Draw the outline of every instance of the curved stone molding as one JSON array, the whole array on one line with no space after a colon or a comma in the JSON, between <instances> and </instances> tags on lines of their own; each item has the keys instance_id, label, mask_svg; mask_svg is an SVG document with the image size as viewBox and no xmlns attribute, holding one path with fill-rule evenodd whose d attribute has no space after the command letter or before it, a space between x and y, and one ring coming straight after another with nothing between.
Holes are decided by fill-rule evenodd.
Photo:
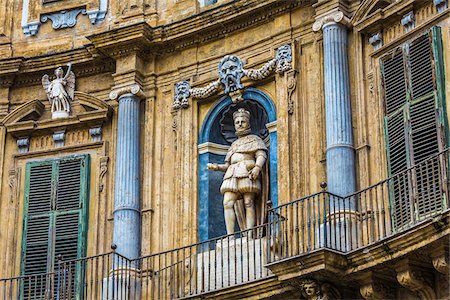
<instances>
[{"instance_id":1,"label":"curved stone molding","mask_svg":"<svg viewBox=\"0 0 450 300\"><path fill-rule=\"evenodd\" d=\"M401 266L397 270L397 281L403 286L413 292L417 293L421 299L436 299L436 295L433 288L429 283L429 282L425 276L422 276L421 271L406 264Z\"/></svg>"},{"instance_id":2,"label":"curved stone molding","mask_svg":"<svg viewBox=\"0 0 450 300\"><path fill-rule=\"evenodd\" d=\"M381 284L375 283L372 283L365 285L360 288L360 292L363 298L367 300L376 300L391 299L392 297L385 287Z\"/></svg>"},{"instance_id":3,"label":"curved stone molding","mask_svg":"<svg viewBox=\"0 0 450 300\"><path fill-rule=\"evenodd\" d=\"M3 119L2 123L6 125L12 124L18 122L24 118L28 116L32 116L33 119L36 120L43 114L45 107L45 106L41 101L37 100L33 100L25 103L15 109L11 112Z\"/></svg>"},{"instance_id":4,"label":"curved stone molding","mask_svg":"<svg viewBox=\"0 0 450 300\"><path fill-rule=\"evenodd\" d=\"M270 60L258 69L244 69L242 60L238 56L232 55L227 55L223 57L219 64L219 79L210 83L207 86L198 88L191 88L189 82L184 80L175 84L175 90L173 102L173 109L187 108L190 105L188 99L191 97L195 99L204 99L216 93L221 87L224 91L224 93L231 97L234 102L243 101L242 95L244 87L241 81L243 76L255 81L264 79L274 72L282 74L292 69L292 52L291 45L286 44L281 46L277 49L275 58Z\"/></svg>"},{"instance_id":5,"label":"curved stone molding","mask_svg":"<svg viewBox=\"0 0 450 300\"><path fill-rule=\"evenodd\" d=\"M319 31L329 24L333 24L337 23L341 24L345 26L349 26L350 24L350 20L346 17L342 11L336 10L338 11L333 11L321 17L319 17L313 25L313 31Z\"/></svg>"},{"instance_id":6,"label":"curved stone molding","mask_svg":"<svg viewBox=\"0 0 450 300\"><path fill-rule=\"evenodd\" d=\"M145 95L141 88L138 84L134 84L132 85L115 89L114 90L110 92L109 97L111 100L116 100L121 96L125 94L131 94L135 96L140 99L144 99Z\"/></svg>"},{"instance_id":7,"label":"curved stone molding","mask_svg":"<svg viewBox=\"0 0 450 300\"><path fill-rule=\"evenodd\" d=\"M433 257L432 262L435 269L439 272L445 275L448 275L449 269L449 267L447 255L442 255L437 257Z\"/></svg>"},{"instance_id":8,"label":"curved stone molding","mask_svg":"<svg viewBox=\"0 0 450 300\"><path fill-rule=\"evenodd\" d=\"M75 26L77 22L77 17L80 13L89 17L91 23L94 25L102 21L106 16L108 0L89 0L83 2L85 3L80 3L80 7L72 9L55 11L53 12L43 12L39 18L39 10L43 10L42 4L37 4L38 15L37 16L38 20L29 21L29 12L30 0L24 0L22 6L22 16L21 25L23 32L26 36L33 36L38 33L40 25L48 21L48 19L52 20L52 26L54 30ZM96 1L98 1L98 9L87 10L86 7L94 6Z\"/></svg>"}]
</instances>

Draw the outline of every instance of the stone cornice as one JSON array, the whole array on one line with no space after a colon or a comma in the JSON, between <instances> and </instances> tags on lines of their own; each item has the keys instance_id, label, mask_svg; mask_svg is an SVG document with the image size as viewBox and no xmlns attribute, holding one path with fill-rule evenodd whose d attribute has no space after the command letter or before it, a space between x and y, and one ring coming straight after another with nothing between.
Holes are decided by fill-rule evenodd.
<instances>
[{"instance_id":1,"label":"stone cornice","mask_svg":"<svg viewBox=\"0 0 450 300\"><path fill-rule=\"evenodd\" d=\"M54 69L69 62L76 66L74 72L77 77L82 77L107 72L112 72L115 70L114 61L108 58L102 57L93 50L92 46L86 46L86 47L74 49L69 51L33 57L17 57L0 59L0 83L4 84L5 79L15 85L21 86L40 85L42 78L42 73L50 69Z\"/></svg>"},{"instance_id":2,"label":"stone cornice","mask_svg":"<svg viewBox=\"0 0 450 300\"><path fill-rule=\"evenodd\" d=\"M229 34L247 28L268 22L278 15L300 6L312 3L312 0L238 0L223 4L176 22L156 27L152 27L144 22L113 29L87 37L92 43L79 48L62 52L30 57L16 57L0 59L0 75L32 74L55 68L66 64L70 61L74 66L87 63L94 63L105 59L104 55L116 58L131 52L149 55L164 55L200 43L217 40ZM14 84L21 85L27 85L38 84L42 73L31 78L24 76L15 79Z\"/></svg>"},{"instance_id":3,"label":"stone cornice","mask_svg":"<svg viewBox=\"0 0 450 300\"><path fill-rule=\"evenodd\" d=\"M311 0L240 0L227 3L179 21L153 28L144 22L134 24L114 29L87 37L99 50L113 57L121 56L131 51L149 54L157 54L161 55L169 53L197 44L219 39L231 33L272 20L275 16L304 4L311 3Z\"/></svg>"}]
</instances>

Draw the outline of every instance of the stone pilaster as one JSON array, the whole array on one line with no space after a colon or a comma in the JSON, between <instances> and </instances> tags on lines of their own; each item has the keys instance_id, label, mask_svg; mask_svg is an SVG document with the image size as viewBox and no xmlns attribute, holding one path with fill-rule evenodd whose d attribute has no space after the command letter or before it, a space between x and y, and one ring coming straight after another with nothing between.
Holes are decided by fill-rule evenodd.
<instances>
[{"instance_id":1,"label":"stone pilaster","mask_svg":"<svg viewBox=\"0 0 450 300\"><path fill-rule=\"evenodd\" d=\"M129 259L134 259L140 257L140 146L140 101L144 96L138 84L112 91L110 95L110 99L118 99L119 104L118 111L118 117L116 155L115 185L114 208L114 219L113 242L117 247L117 253Z\"/></svg>"},{"instance_id":2,"label":"stone pilaster","mask_svg":"<svg viewBox=\"0 0 450 300\"><path fill-rule=\"evenodd\" d=\"M348 20L341 11L336 10L330 13L317 19L313 26L314 31L323 30L324 64L324 78L326 124L327 162L328 191L337 195L344 196L354 192L356 188L355 177L355 159L351 115L350 88L348 58L347 29ZM346 209L353 208L347 206Z\"/></svg>"}]
</instances>

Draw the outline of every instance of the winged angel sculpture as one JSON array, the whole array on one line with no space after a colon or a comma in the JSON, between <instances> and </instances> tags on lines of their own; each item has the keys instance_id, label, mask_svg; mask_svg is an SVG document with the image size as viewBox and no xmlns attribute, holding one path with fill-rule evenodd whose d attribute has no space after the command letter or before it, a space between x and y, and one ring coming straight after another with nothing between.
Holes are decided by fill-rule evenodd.
<instances>
[{"instance_id":1,"label":"winged angel sculpture","mask_svg":"<svg viewBox=\"0 0 450 300\"><path fill-rule=\"evenodd\" d=\"M59 67L54 71L56 78L50 82L48 74L45 74L42 78L42 84L44 88L48 98L51 105L51 110L53 119L66 117L69 116L70 110L70 102L74 100L75 82L75 74L71 70L71 63L69 63L67 72L64 76L63 68Z\"/></svg>"}]
</instances>

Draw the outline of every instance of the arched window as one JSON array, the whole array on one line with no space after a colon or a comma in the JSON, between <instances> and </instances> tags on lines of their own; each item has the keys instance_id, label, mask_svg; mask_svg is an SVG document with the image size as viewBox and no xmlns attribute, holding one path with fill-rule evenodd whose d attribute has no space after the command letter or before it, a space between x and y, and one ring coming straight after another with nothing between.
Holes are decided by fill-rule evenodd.
<instances>
[{"instance_id":1,"label":"arched window","mask_svg":"<svg viewBox=\"0 0 450 300\"><path fill-rule=\"evenodd\" d=\"M233 104L230 97L224 96L210 110L204 121L200 132L199 141L199 210L198 239L202 241L226 234L223 212L222 196L220 192L220 187L224 173L207 171L207 163L224 163L225 156L230 145L236 138L232 116L233 112L240 108L244 108L251 112L251 123L252 133L260 136L266 143L269 150L268 161L269 167L270 189L269 196L273 206L277 205L278 201L277 170L277 147L276 114L275 107L271 99L263 92L254 88L247 88L243 95L244 101Z\"/></svg>"}]
</instances>

